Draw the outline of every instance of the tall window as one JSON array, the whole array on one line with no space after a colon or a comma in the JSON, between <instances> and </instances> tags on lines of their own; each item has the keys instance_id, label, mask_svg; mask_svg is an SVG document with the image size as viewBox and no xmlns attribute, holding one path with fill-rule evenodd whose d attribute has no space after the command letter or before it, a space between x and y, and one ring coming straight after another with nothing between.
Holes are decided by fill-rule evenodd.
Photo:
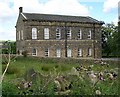
<instances>
[{"instance_id":1,"label":"tall window","mask_svg":"<svg viewBox=\"0 0 120 97\"><path fill-rule=\"evenodd\" d=\"M78 57L81 57L82 55L82 49L80 48L78 48Z\"/></svg>"},{"instance_id":2,"label":"tall window","mask_svg":"<svg viewBox=\"0 0 120 97\"><path fill-rule=\"evenodd\" d=\"M18 40L20 40L20 37L21 35L19 30L18 35Z\"/></svg>"},{"instance_id":3,"label":"tall window","mask_svg":"<svg viewBox=\"0 0 120 97\"><path fill-rule=\"evenodd\" d=\"M91 39L91 30L89 30L88 35L88 39Z\"/></svg>"},{"instance_id":4,"label":"tall window","mask_svg":"<svg viewBox=\"0 0 120 97\"><path fill-rule=\"evenodd\" d=\"M23 30L21 30L21 38L23 41Z\"/></svg>"},{"instance_id":5,"label":"tall window","mask_svg":"<svg viewBox=\"0 0 120 97\"><path fill-rule=\"evenodd\" d=\"M61 39L61 31L58 27L56 30L56 39Z\"/></svg>"},{"instance_id":6,"label":"tall window","mask_svg":"<svg viewBox=\"0 0 120 97\"><path fill-rule=\"evenodd\" d=\"M88 56L92 56L92 49L90 48L88 48Z\"/></svg>"},{"instance_id":7,"label":"tall window","mask_svg":"<svg viewBox=\"0 0 120 97\"><path fill-rule=\"evenodd\" d=\"M44 28L44 39L49 39L49 28Z\"/></svg>"},{"instance_id":8,"label":"tall window","mask_svg":"<svg viewBox=\"0 0 120 97\"><path fill-rule=\"evenodd\" d=\"M78 39L82 39L82 33L81 28L78 33Z\"/></svg>"},{"instance_id":9,"label":"tall window","mask_svg":"<svg viewBox=\"0 0 120 97\"><path fill-rule=\"evenodd\" d=\"M71 39L71 27L67 32L67 39Z\"/></svg>"},{"instance_id":10,"label":"tall window","mask_svg":"<svg viewBox=\"0 0 120 97\"><path fill-rule=\"evenodd\" d=\"M68 48L67 51L67 57L71 57L72 56L72 52L70 48Z\"/></svg>"},{"instance_id":11,"label":"tall window","mask_svg":"<svg viewBox=\"0 0 120 97\"><path fill-rule=\"evenodd\" d=\"M32 51L32 55L35 56L37 55L37 49L33 48Z\"/></svg>"},{"instance_id":12,"label":"tall window","mask_svg":"<svg viewBox=\"0 0 120 97\"><path fill-rule=\"evenodd\" d=\"M37 39L37 28L32 28L32 39Z\"/></svg>"},{"instance_id":13,"label":"tall window","mask_svg":"<svg viewBox=\"0 0 120 97\"><path fill-rule=\"evenodd\" d=\"M58 48L56 50L56 55L57 57L61 57L61 50L62 49Z\"/></svg>"},{"instance_id":14,"label":"tall window","mask_svg":"<svg viewBox=\"0 0 120 97\"><path fill-rule=\"evenodd\" d=\"M45 56L48 57L49 57L49 48L45 49Z\"/></svg>"}]
</instances>

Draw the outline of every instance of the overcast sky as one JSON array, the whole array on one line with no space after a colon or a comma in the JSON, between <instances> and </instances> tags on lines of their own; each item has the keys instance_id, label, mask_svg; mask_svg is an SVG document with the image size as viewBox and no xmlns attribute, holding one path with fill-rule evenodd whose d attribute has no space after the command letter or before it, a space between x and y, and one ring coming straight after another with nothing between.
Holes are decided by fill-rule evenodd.
<instances>
[{"instance_id":1,"label":"overcast sky","mask_svg":"<svg viewBox=\"0 0 120 97\"><path fill-rule=\"evenodd\" d=\"M15 27L18 16L19 11L19 7L23 7L23 11L28 13L37 13L54 14L66 15L81 16L90 16L98 20L103 21L106 23L110 23L112 22L116 24L117 24L118 18L118 1L120 0L0 0L0 40L16 40L16 31Z\"/></svg>"}]
</instances>

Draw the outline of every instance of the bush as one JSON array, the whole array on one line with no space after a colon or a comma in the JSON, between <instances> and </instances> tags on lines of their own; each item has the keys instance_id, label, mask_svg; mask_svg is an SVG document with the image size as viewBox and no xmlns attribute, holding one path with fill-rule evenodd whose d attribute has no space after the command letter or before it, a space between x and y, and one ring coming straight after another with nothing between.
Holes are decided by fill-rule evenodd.
<instances>
[{"instance_id":1,"label":"bush","mask_svg":"<svg viewBox=\"0 0 120 97\"><path fill-rule=\"evenodd\" d=\"M22 52L22 55L25 57L27 57L28 53L28 51L26 50Z\"/></svg>"}]
</instances>

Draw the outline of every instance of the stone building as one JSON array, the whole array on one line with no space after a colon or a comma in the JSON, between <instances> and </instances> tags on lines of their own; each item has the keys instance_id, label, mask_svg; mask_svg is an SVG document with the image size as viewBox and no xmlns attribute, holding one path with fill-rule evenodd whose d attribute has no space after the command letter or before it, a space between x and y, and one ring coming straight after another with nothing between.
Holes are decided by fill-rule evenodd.
<instances>
[{"instance_id":1,"label":"stone building","mask_svg":"<svg viewBox=\"0 0 120 97\"><path fill-rule=\"evenodd\" d=\"M88 16L85 17L81 16L77 16L57 15L48 14L28 13L24 13L22 7L20 7L19 10L19 14L16 25L16 41L17 47L16 45L17 51L20 55L23 51L27 51L29 55L33 56L46 57L63 57L84 58L101 58L101 27L103 23L104 22L99 21Z\"/></svg>"}]
</instances>

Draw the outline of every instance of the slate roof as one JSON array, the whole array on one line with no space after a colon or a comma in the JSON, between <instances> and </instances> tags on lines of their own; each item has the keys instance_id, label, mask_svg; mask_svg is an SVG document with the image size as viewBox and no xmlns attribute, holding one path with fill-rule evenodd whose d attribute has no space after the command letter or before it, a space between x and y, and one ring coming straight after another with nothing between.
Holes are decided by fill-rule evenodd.
<instances>
[{"instance_id":1,"label":"slate roof","mask_svg":"<svg viewBox=\"0 0 120 97\"><path fill-rule=\"evenodd\" d=\"M26 20L32 20L47 21L52 21L67 22L73 22L88 23L94 23L103 24L103 22L101 21L99 21L91 17L87 16L86 17L82 16L74 16L60 15L47 14L43 14L31 13L22 13L22 14Z\"/></svg>"}]
</instances>

